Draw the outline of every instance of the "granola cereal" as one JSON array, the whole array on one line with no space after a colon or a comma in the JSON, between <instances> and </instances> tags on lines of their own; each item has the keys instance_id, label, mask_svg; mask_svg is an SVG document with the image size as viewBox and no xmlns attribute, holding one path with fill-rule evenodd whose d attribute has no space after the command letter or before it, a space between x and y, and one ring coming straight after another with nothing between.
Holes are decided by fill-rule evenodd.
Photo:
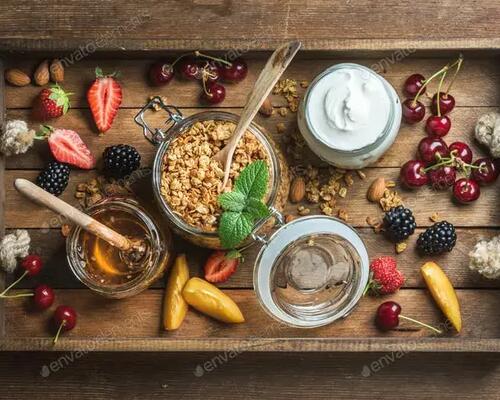
<instances>
[{"instance_id":1,"label":"granola cereal","mask_svg":"<svg viewBox=\"0 0 500 400\"><path fill-rule=\"evenodd\" d=\"M213 155L223 148L235 129L235 124L229 121L215 120L198 121L179 136L173 140L164 158L161 182L161 193L173 212L177 214L187 223L208 232L216 232L221 211L217 200L224 175L223 167L219 162L213 159ZM230 191L234 181L238 176L242 169L252 162L258 160L264 160L269 163L269 157L263 144L250 132L246 132L235 151L231 168L229 182L223 191Z\"/></svg>"}]
</instances>

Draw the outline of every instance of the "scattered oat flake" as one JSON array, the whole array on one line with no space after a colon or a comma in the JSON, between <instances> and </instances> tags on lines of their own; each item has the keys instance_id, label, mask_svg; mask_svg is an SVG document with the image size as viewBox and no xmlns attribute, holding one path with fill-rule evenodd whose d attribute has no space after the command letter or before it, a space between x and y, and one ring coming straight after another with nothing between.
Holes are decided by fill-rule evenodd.
<instances>
[{"instance_id":1,"label":"scattered oat flake","mask_svg":"<svg viewBox=\"0 0 500 400\"><path fill-rule=\"evenodd\" d=\"M397 243L395 246L396 253L399 254L406 250L407 246L407 243L405 242L400 242L402 243Z\"/></svg>"},{"instance_id":2,"label":"scattered oat flake","mask_svg":"<svg viewBox=\"0 0 500 400\"><path fill-rule=\"evenodd\" d=\"M356 172L360 179L361 178L363 180L367 179L366 178L366 174L361 170L356 170Z\"/></svg>"},{"instance_id":3,"label":"scattered oat flake","mask_svg":"<svg viewBox=\"0 0 500 400\"><path fill-rule=\"evenodd\" d=\"M285 132L286 131L286 127L284 123L283 122L279 122L281 123L276 124L276 130L278 131L276 132L280 134Z\"/></svg>"},{"instance_id":4,"label":"scattered oat flake","mask_svg":"<svg viewBox=\"0 0 500 400\"><path fill-rule=\"evenodd\" d=\"M338 194L341 198L345 198L347 194L347 188L345 187L341 187L338 193Z\"/></svg>"},{"instance_id":5,"label":"scattered oat flake","mask_svg":"<svg viewBox=\"0 0 500 400\"><path fill-rule=\"evenodd\" d=\"M285 117L288 113L288 109L285 107L281 107L280 109L279 107L278 113L283 117Z\"/></svg>"},{"instance_id":6,"label":"scattered oat flake","mask_svg":"<svg viewBox=\"0 0 500 400\"><path fill-rule=\"evenodd\" d=\"M339 209L338 212L338 217L346 222L348 221L348 214L346 210L344 209Z\"/></svg>"},{"instance_id":7,"label":"scattered oat flake","mask_svg":"<svg viewBox=\"0 0 500 400\"><path fill-rule=\"evenodd\" d=\"M396 185L397 184L393 181L386 181L386 188L394 188Z\"/></svg>"},{"instance_id":8,"label":"scattered oat flake","mask_svg":"<svg viewBox=\"0 0 500 400\"><path fill-rule=\"evenodd\" d=\"M384 196L381 198L379 203L384 211L389 211L391 208L403 205L403 203L402 199L396 191L392 191L388 189L387 188L384 192Z\"/></svg>"},{"instance_id":9,"label":"scattered oat flake","mask_svg":"<svg viewBox=\"0 0 500 400\"><path fill-rule=\"evenodd\" d=\"M300 206L298 209L298 214L302 216L304 216L310 214L310 209L308 208L303 207L305 206Z\"/></svg>"},{"instance_id":10,"label":"scattered oat flake","mask_svg":"<svg viewBox=\"0 0 500 400\"><path fill-rule=\"evenodd\" d=\"M305 80L301 80L303 81L300 81L300 86L303 88L307 88L309 85L309 81Z\"/></svg>"},{"instance_id":11,"label":"scattered oat flake","mask_svg":"<svg viewBox=\"0 0 500 400\"><path fill-rule=\"evenodd\" d=\"M429 218L432 222L436 222L440 221L440 217L438 213L436 212L432 214Z\"/></svg>"},{"instance_id":12,"label":"scattered oat flake","mask_svg":"<svg viewBox=\"0 0 500 400\"><path fill-rule=\"evenodd\" d=\"M69 234L71 230L71 226L67 224L63 224L61 227L61 233L63 237L67 237Z\"/></svg>"}]
</instances>

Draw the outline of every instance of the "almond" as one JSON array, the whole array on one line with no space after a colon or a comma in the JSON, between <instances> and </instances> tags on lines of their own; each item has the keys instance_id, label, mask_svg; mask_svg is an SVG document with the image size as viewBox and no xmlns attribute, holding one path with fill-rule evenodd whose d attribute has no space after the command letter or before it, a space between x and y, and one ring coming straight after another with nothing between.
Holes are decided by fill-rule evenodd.
<instances>
[{"instance_id":1,"label":"almond","mask_svg":"<svg viewBox=\"0 0 500 400\"><path fill-rule=\"evenodd\" d=\"M12 85L17 86L25 86L29 84L30 84L31 80L29 76L25 73L19 69L13 68L14 69L9 69L5 71L5 80Z\"/></svg>"},{"instance_id":2,"label":"almond","mask_svg":"<svg viewBox=\"0 0 500 400\"><path fill-rule=\"evenodd\" d=\"M37 68L35 71L34 76L34 80L36 84L36 85L43 86L47 84L49 82L50 78L49 69L48 64L49 66L48 60L44 60Z\"/></svg>"},{"instance_id":3,"label":"almond","mask_svg":"<svg viewBox=\"0 0 500 400\"><path fill-rule=\"evenodd\" d=\"M64 80L64 67L62 63L59 59L55 59L51 61L50 70L50 76L51 80L55 83L63 82Z\"/></svg>"},{"instance_id":4,"label":"almond","mask_svg":"<svg viewBox=\"0 0 500 400\"><path fill-rule=\"evenodd\" d=\"M259 113L264 116L269 117L273 114L273 107L270 98L267 98L262 105L259 110Z\"/></svg>"},{"instance_id":5,"label":"almond","mask_svg":"<svg viewBox=\"0 0 500 400\"><path fill-rule=\"evenodd\" d=\"M371 184L367 192L367 199L372 202L377 202L381 200L384 195L384 192L386 188L386 183L384 178L376 178Z\"/></svg>"},{"instance_id":6,"label":"almond","mask_svg":"<svg viewBox=\"0 0 500 400\"><path fill-rule=\"evenodd\" d=\"M292 203L298 203L303 200L303 199L305 195L305 182L303 178L301 177L297 177L293 179L293 180L290 187L290 192L289 196Z\"/></svg>"}]
</instances>

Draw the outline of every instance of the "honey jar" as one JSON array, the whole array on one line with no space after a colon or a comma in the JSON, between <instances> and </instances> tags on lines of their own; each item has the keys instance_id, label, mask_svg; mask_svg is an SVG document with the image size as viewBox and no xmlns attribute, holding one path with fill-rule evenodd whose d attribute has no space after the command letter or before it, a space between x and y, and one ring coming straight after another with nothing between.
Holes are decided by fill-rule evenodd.
<instances>
[{"instance_id":1,"label":"honey jar","mask_svg":"<svg viewBox=\"0 0 500 400\"><path fill-rule=\"evenodd\" d=\"M144 250L140 257L132 257L103 240L78 227L74 227L70 233L66 244L67 256L70 267L77 278L89 288L102 295L113 298L123 298L137 294L149 287L165 270L171 258L172 240L170 232L164 229L160 229L150 216L136 201L129 198L109 198L92 206L86 211L90 216L133 241L141 241Z\"/></svg>"}]
</instances>

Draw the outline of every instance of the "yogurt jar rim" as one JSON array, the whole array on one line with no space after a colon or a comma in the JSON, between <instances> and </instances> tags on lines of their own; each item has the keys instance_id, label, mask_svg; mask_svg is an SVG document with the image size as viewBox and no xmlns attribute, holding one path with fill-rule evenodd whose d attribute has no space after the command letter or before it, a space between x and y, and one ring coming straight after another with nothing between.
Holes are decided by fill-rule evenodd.
<instances>
[{"instance_id":1,"label":"yogurt jar rim","mask_svg":"<svg viewBox=\"0 0 500 400\"><path fill-rule=\"evenodd\" d=\"M327 147L337 152L344 154L362 154L370 151L376 148L382 143L386 136L390 133L395 115L395 104L398 100L398 97L394 89L386 79L374 71L367 67L356 63L338 63L327 68L313 79L304 97L304 113L305 121L309 130L315 139ZM390 108L389 113L385 127L374 142L359 148L350 150L345 150L334 147L322 138L312 126L308 107L307 107L309 98L315 87L321 79L330 73L345 68L353 68L367 72L372 75L382 83L389 100Z\"/></svg>"}]
</instances>

